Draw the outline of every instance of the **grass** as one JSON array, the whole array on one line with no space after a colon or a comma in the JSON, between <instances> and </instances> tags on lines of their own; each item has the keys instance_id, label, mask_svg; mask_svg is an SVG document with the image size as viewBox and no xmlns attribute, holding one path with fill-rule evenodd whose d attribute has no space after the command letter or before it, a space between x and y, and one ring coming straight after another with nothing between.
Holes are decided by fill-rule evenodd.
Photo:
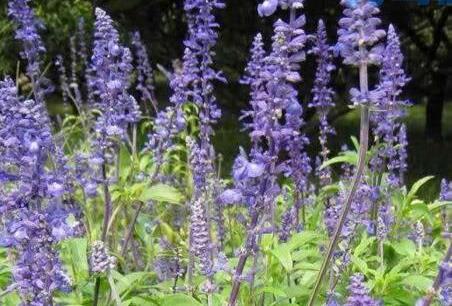
<instances>
[{"instance_id":1,"label":"grass","mask_svg":"<svg viewBox=\"0 0 452 306\"><path fill-rule=\"evenodd\" d=\"M410 108L406 120L409 144L408 151L408 172L406 178L407 185L410 186L417 180L425 176L431 175L435 176L435 179L426 184L421 192L421 196L427 200L432 200L438 196L440 182L442 178L452 179L452 103L446 103L443 118L443 131L444 141L441 143L430 142L424 137L425 115L425 105L415 105ZM217 151L224 156L224 160L222 170L224 174L230 172L234 158L237 155L239 146L249 147L249 140L247 134L240 130L241 126L236 117L229 115L224 118L217 127L214 142ZM352 111L333 122L337 132L337 135L331 139L331 145L332 155L337 154L342 144L347 144L351 147L350 136L358 136L359 126L359 113L356 111ZM314 156L318 150L317 140L313 142L309 149L311 156ZM314 139L317 135L310 135L310 139Z\"/></svg>"}]
</instances>

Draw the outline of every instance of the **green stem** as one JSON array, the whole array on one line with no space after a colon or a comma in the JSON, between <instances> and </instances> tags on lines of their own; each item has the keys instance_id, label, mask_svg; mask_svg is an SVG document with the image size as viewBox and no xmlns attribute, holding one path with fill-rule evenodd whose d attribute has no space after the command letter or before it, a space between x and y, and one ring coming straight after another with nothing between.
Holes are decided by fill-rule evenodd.
<instances>
[{"instance_id":1,"label":"green stem","mask_svg":"<svg viewBox=\"0 0 452 306\"><path fill-rule=\"evenodd\" d=\"M112 208L111 197L108 184L107 177L107 172L106 165L105 162L102 166L102 174L104 182L103 181L104 197L104 214L103 225L101 239L107 246L107 239L108 227L110 220L112 212ZM97 306L98 304L100 284L100 279L98 276L96 279L94 293L93 306Z\"/></svg>"},{"instance_id":2,"label":"green stem","mask_svg":"<svg viewBox=\"0 0 452 306\"><path fill-rule=\"evenodd\" d=\"M326 273L334 252L337 246L342 229L344 225L354 197L362 178L366 164L366 157L368 149L369 137L369 121L370 115L369 106L365 105L361 105L361 112L360 135L360 142L358 163L355 176L353 180L351 188L348 194L339 219L333 236L329 244L326 255L322 264L315 283L313 290L309 299L308 306L313 306L319 292L324 277ZM368 83L367 64L360 64L360 85L361 93L366 94L368 93Z\"/></svg>"}]
</instances>

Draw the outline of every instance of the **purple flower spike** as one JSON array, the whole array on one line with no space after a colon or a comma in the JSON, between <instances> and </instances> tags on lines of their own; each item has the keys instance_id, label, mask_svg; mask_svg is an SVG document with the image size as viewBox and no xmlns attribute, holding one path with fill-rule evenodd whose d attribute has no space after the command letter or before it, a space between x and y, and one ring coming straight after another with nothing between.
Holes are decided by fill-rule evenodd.
<instances>
[{"instance_id":1,"label":"purple flower spike","mask_svg":"<svg viewBox=\"0 0 452 306\"><path fill-rule=\"evenodd\" d=\"M320 123L320 131L319 139L321 147L320 158L320 162L323 163L328 159L329 151L327 144L329 135L335 134L333 127L331 127L328 121L328 114L330 110L334 105L333 98L334 92L329 86L331 76L331 72L336 68L332 63L332 48L328 45L325 26L322 20L319 20L316 36L314 38L315 44L310 52L316 56L317 66L316 75L312 92L313 94L312 102L307 106L315 108L318 114ZM317 174L319 177L321 187L331 183L331 171L329 167L322 169L317 169Z\"/></svg>"},{"instance_id":2,"label":"purple flower spike","mask_svg":"<svg viewBox=\"0 0 452 306\"><path fill-rule=\"evenodd\" d=\"M344 59L344 63L357 66L361 64L380 64L382 57L383 47L379 42L385 35L385 31L377 28L380 25L381 21L378 17L374 17L380 12L375 3L367 0L357 0L355 4L347 0L342 0L341 3L345 8L343 12L345 16L339 22L340 29L338 31L338 42L336 47L338 51Z\"/></svg>"},{"instance_id":3,"label":"purple flower spike","mask_svg":"<svg viewBox=\"0 0 452 306\"><path fill-rule=\"evenodd\" d=\"M154 81L153 70L150 63L148 53L144 44L141 39L141 34L137 31L132 34L132 42L134 54L135 62L136 62L137 80L136 88L140 95L140 100L142 103L151 102L155 111L157 108L157 102L155 97L154 88Z\"/></svg>"},{"instance_id":4,"label":"purple flower spike","mask_svg":"<svg viewBox=\"0 0 452 306\"><path fill-rule=\"evenodd\" d=\"M361 274L354 274L350 279L350 284L348 287L349 293L349 297L348 297L344 306L378 306L381 304L375 300L369 295L369 291L364 282L364 276Z\"/></svg>"},{"instance_id":5,"label":"purple flower spike","mask_svg":"<svg viewBox=\"0 0 452 306\"><path fill-rule=\"evenodd\" d=\"M205 209L204 207L205 203L205 199L202 197L191 201L190 231L190 242L191 252L198 258L199 264L200 269L202 274L207 276L211 276L213 272L213 265L212 260L210 256L211 252L211 242L209 230L209 226L207 222Z\"/></svg>"},{"instance_id":6,"label":"purple flower spike","mask_svg":"<svg viewBox=\"0 0 452 306\"><path fill-rule=\"evenodd\" d=\"M58 241L73 236L77 233L76 229L67 223L69 210L61 204L72 190L72 186L65 158L61 151L54 146L50 128L43 104L32 100L20 101L15 83L9 78L0 82L0 179L2 184L6 183L8 187L3 189L0 195L0 200L3 204L0 211L0 215L5 224L0 235L3 246L16 249L17 257L12 273L20 297L24 305L46 305L53 304L53 294L57 289L66 292L71 289L71 284L62 267L55 246ZM50 170L45 167L51 156L57 169Z\"/></svg>"}]
</instances>

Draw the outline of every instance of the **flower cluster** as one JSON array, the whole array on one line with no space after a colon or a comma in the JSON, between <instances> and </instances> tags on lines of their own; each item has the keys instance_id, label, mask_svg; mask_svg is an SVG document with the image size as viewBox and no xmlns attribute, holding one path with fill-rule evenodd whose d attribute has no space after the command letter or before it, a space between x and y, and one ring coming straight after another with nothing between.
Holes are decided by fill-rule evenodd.
<instances>
[{"instance_id":1,"label":"flower cluster","mask_svg":"<svg viewBox=\"0 0 452 306\"><path fill-rule=\"evenodd\" d=\"M41 56L46 50L39 34L39 31L44 29L44 25L36 17L32 9L29 5L30 0L10 0L8 3L8 14L13 20L17 27L15 38L22 42L23 48L20 54L22 58L27 61L27 74L33 84L33 92L37 101L43 104L45 93L52 89L48 79L41 76Z\"/></svg>"},{"instance_id":2,"label":"flower cluster","mask_svg":"<svg viewBox=\"0 0 452 306\"><path fill-rule=\"evenodd\" d=\"M226 81L220 72L215 71L211 66L213 61L212 58L215 54L213 50L218 37L217 28L219 27L212 10L224 8L225 5L219 0L185 0L184 7L188 22L188 36L184 43L187 49L184 55L184 61L191 69L186 69L191 72L189 87L189 97L199 106L200 134L202 142L209 142L209 138L213 131L211 125L215 123L221 117L221 112L216 103L216 99L213 93L213 81L218 80L224 82Z\"/></svg>"},{"instance_id":3,"label":"flower cluster","mask_svg":"<svg viewBox=\"0 0 452 306\"><path fill-rule=\"evenodd\" d=\"M212 252L211 251L212 247L211 242L210 231L205 208L206 200L202 196L194 198L190 204L191 213L190 216L190 251L195 255L199 262L199 267L203 275L211 276L213 271L212 268L213 260L211 256Z\"/></svg>"},{"instance_id":4,"label":"flower cluster","mask_svg":"<svg viewBox=\"0 0 452 306\"><path fill-rule=\"evenodd\" d=\"M93 52L90 69L93 74L88 85L94 94L95 102L101 113L97 118L94 127L95 134L92 140L92 151L89 157L90 172L94 172L90 180L84 182L83 188L93 190L93 186L88 188L87 184L93 185L100 181L106 182L105 172L103 168L108 164L113 162L118 140L128 140L127 129L129 125L137 122L140 118L140 111L137 102L128 92L132 67L132 59L130 50L122 46L119 40L119 34L113 25L113 21L102 9L96 8L96 15Z\"/></svg>"},{"instance_id":5,"label":"flower cluster","mask_svg":"<svg viewBox=\"0 0 452 306\"><path fill-rule=\"evenodd\" d=\"M380 80L379 84L375 90L378 94L379 98L376 106L380 109L372 115L372 119L374 126L374 134L378 141L383 142L382 147L377 153L377 155L371 162L375 170L383 170L385 162L390 173L388 179L391 186L399 186L403 181L403 177L406 167L406 127L399 121L404 115L404 111L403 106L408 103L405 101L401 101L399 97L404 86L408 80L402 67L403 61L403 56L400 49L400 43L397 34L391 24L388 30L387 44L383 53L383 57L382 66L380 70Z\"/></svg>"},{"instance_id":6,"label":"flower cluster","mask_svg":"<svg viewBox=\"0 0 452 306\"><path fill-rule=\"evenodd\" d=\"M303 7L303 0L265 0L264 2L258 5L258 12L261 17L273 15L276 11L279 5L282 9L288 9L286 8L294 9L298 9Z\"/></svg>"},{"instance_id":7,"label":"flower cluster","mask_svg":"<svg viewBox=\"0 0 452 306\"><path fill-rule=\"evenodd\" d=\"M364 276L361 274L354 274L350 280L350 284L348 288L349 292L349 295L346 302L344 306L377 306L381 304L375 300L369 295L369 291L364 282Z\"/></svg>"},{"instance_id":8,"label":"flower cluster","mask_svg":"<svg viewBox=\"0 0 452 306\"><path fill-rule=\"evenodd\" d=\"M384 49L381 43L381 39L385 37L386 31L377 28L382 21L376 16L379 12L379 10L374 2L366 0L351 1L343 0L341 2L345 7L343 12L344 17L339 20L338 41L336 45L336 50L343 58L343 62L348 65L359 66L361 70L365 70L367 74L367 65L380 65ZM351 99L354 105L370 105L375 104L381 93L378 91L369 91L367 87L367 75L365 80L360 80L361 89L354 88L350 89Z\"/></svg>"},{"instance_id":9,"label":"flower cluster","mask_svg":"<svg viewBox=\"0 0 452 306\"><path fill-rule=\"evenodd\" d=\"M344 17L340 19L339 24L337 50L344 59L344 63L349 65L372 64L377 64L381 63L383 49L380 43L381 39L385 37L385 31L377 28L380 25L381 21L378 17L374 17L380 12L374 1L363 0L351 1L344 0L340 3L346 7L343 12Z\"/></svg>"},{"instance_id":10,"label":"flower cluster","mask_svg":"<svg viewBox=\"0 0 452 306\"><path fill-rule=\"evenodd\" d=\"M331 72L336 68L332 63L332 48L328 45L325 27L323 20L319 20L316 35L314 36L315 46L309 51L316 56L317 66L314 84L312 91L313 96L312 101L308 106L316 109L319 118L320 126L319 139L321 147L320 162L323 163L328 159L329 151L327 146L328 136L335 133L334 129L330 125L328 121L328 114L331 108L334 107L333 96L334 92L329 86L331 76ZM318 168L317 171L321 186L328 185L331 181L331 170L327 167L323 169Z\"/></svg>"},{"instance_id":11,"label":"flower cluster","mask_svg":"<svg viewBox=\"0 0 452 306\"><path fill-rule=\"evenodd\" d=\"M19 217L10 226L8 230L15 240L15 248L18 252L19 256L13 269L13 277L14 281L18 286L18 291L24 304L29 305L47 305L52 303L52 296L54 291L59 290L65 292L70 292L72 284L71 281L64 271L53 244L57 241L54 235L55 231L49 224L48 217L44 214L33 211L22 209Z\"/></svg>"},{"instance_id":12,"label":"flower cluster","mask_svg":"<svg viewBox=\"0 0 452 306\"><path fill-rule=\"evenodd\" d=\"M109 255L108 249L102 241L94 241L92 245L90 256L89 260L90 270L93 274L102 274L106 273L115 268L116 264L116 258Z\"/></svg>"},{"instance_id":13,"label":"flower cluster","mask_svg":"<svg viewBox=\"0 0 452 306\"><path fill-rule=\"evenodd\" d=\"M177 247L170 242L165 239L161 238L159 241L160 250L159 255L154 263L154 267L156 272L159 279L163 281L168 279L182 277L185 271L185 267L181 261L181 256Z\"/></svg>"},{"instance_id":14,"label":"flower cluster","mask_svg":"<svg viewBox=\"0 0 452 306\"><path fill-rule=\"evenodd\" d=\"M157 103L155 95L154 90L153 70L150 64L149 59L148 53L145 46L142 41L140 33L137 31L132 34L132 43L134 54L134 59L136 64L137 82L136 88L140 95L140 100L142 103L151 102L155 110L157 110Z\"/></svg>"},{"instance_id":15,"label":"flower cluster","mask_svg":"<svg viewBox=\"0 0 452 306\"><path fill-rule=\"evenodd\" d=\"M59 151L55 149L47 118L43 114L43 105L32 100L21 101L14 82L9 77L0 82L0 165L1 181L7 188L3 190L1 194L2 208L0 214L7 220L2 233L1 241L3 246L14 248L19 254L13 270L13 276L18 288L19 293L24 303L35 303L39 305L50 304L54 290L69 290L71 285L61 266L54 244L59 241L77 234L77 229L65 221L69 214L68 207L63 206L63 196L71 191L65 160ZM51 171L46 168L46 162L54 155L57 167L55 171Z\"/></svg>"},{"instance_id":16,"label":"flower cluster","mask_svg":"<svg viewBox=\"0 0 452 306\"><path fill-rule=\"evenodd\" d=\"M122 138L126 137L126 129L128 124L137 122L141 116L136 101L127 91L129 87L130 80L130 76L132 69L132 59L130 50L122 46L119 40L119 35L113 24L113 22L103 9L96 8L96 16L93 53L91 60L91 67L95 76L92 86L97 98L97 105L102 112L102 114L98 119L95 126L96 132L104 137L110 136L116 136Z\"/></svg>"}]
</instances>

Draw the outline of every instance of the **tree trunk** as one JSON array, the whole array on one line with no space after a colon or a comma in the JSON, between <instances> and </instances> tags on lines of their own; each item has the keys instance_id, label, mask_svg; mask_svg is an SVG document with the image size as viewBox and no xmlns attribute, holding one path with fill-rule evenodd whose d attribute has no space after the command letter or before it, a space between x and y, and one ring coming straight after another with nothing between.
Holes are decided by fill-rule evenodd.
<instances>
[{"instance_id":1,"label":"tree trunk","mask_svg":"<svg viewBox=\"0 0 452 306\"><path fill-rule=\"evenodd\" d=\"M432 76L432 80L431 93L428 98L426 109L425 134L428 140L438 142L442 142L442 121L443 109L445 94L445 90L447 77L442 74L438 72L434 72Z\"/></svg>"}]
</instances>

